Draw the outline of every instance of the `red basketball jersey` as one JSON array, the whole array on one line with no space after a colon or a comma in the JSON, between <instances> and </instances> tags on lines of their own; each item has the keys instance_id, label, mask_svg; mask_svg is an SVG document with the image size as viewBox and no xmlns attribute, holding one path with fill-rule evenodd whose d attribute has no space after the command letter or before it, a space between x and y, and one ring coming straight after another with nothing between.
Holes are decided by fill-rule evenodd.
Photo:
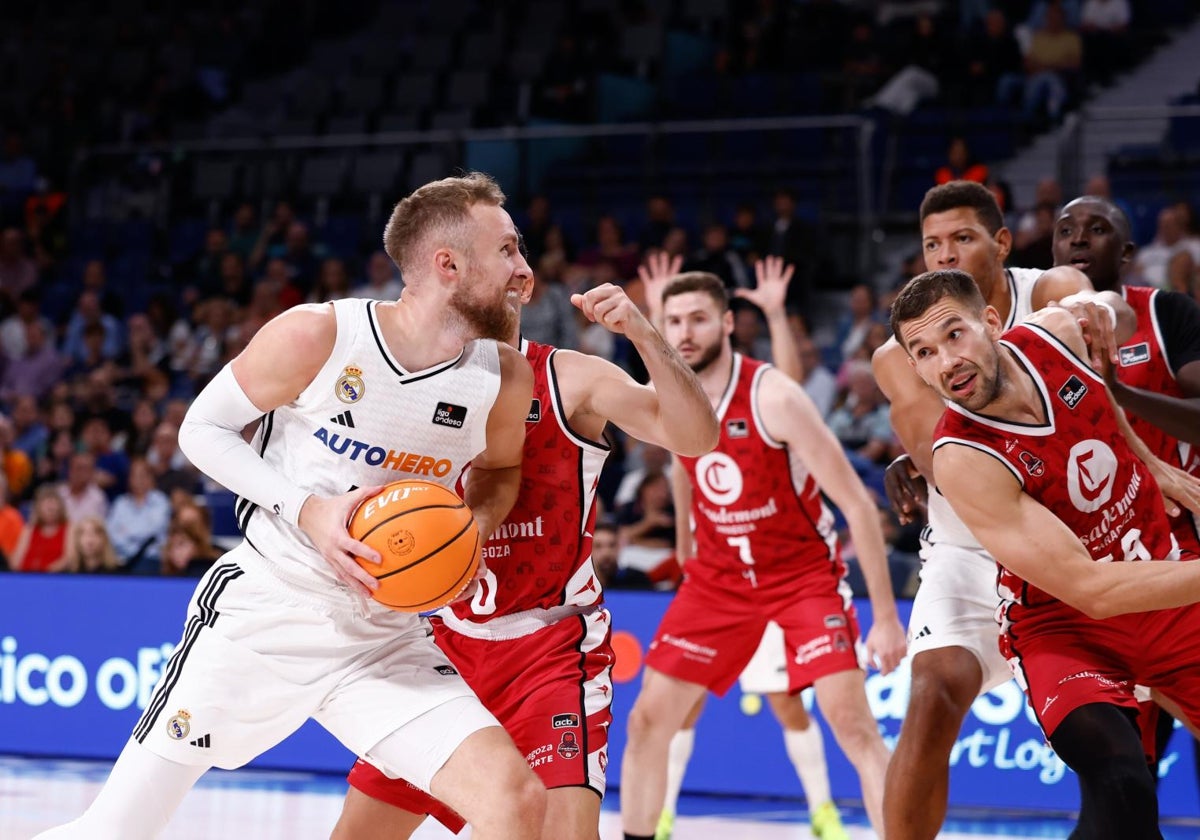
<instances>
[{"instance_id":1,"label":"red basketball jersey","mask_svg":"<svg viewBox=\"0 0 1200 840\"><path fill-rule=\"evenodd\" d=\"M482 553L489 570L473 600L452 605L457 618L480 623L527 610L567 605L586 606L602 601L602 592L591 561L591 530L596 517L595 497L601 469L610 449L607 445L582 438L569 427L559 396L554 365L555 348L522 339L522 348L534 372L533 400L527 420L519 497L504 523L488 539Z\"/></svg>"},{"instance_id":2,"label":"red basketball jersey","mask_svg":"<svg viewBox=\"0 0 1200 840\"><path fill-rule=\"evenodd\" d=\"M686 574L707 576L733 592L771 584L801 585L796 594L824 594L845 575L831 511L824 505L819 488L801 460L767 433L757 410L759 385L770 366L734 353L731 379L716 411L722 430L716 449L698 458L679 457L692 482L692 518L695 531L696 557L687 561Z\"/></svg>"},{"instance_id":3,"label":"red basketball jersey","mask_svg":"<svg viewBox=\"0 0 1200 840\"><path fill-rule=\"evenodd\" d=\"M1119 350L1118 379L1126 385L1174 397L1186 397L1178 384L1169 361L1156 309L1157 288L1126 286L1122 293L1138 317L1136 332ZM1154 454L1164 461L1200 477L1200 452L1192 445L1178 441L1156 426L1130 412L1126 412L1129 423ZM1182 550L1189 554L1200 554L1200 539L1197 535L1196 519L1185 509L1180 515L1171 519L1172 529Z\"/></svg>"},{"instance_id":4,"label":"red basketball jersey","mask_svg":"<svg viewBox=\"0 0 1200 840\"><path fill-rule=\"evenodd\" d=\"M951 444L966 445L998 458L1012 473L1027 493L1057 515L1080 539L1096 562L1177 559L1179 552L1169 528L1158 486L1144 464L1134 455L1122 433L1102 379L1047 330L1026 323L1004 333L1001 352L1012 351L1039 389L1047 420L1043 426L1010 423L983 416L951 403L935 431L934 449ZM999 571L1000 615L1003 630L1008 631L1013 622L1026 619L1081 617L1081 613L1032 586L1001 566Z\"/></svg>"}]
</instances>

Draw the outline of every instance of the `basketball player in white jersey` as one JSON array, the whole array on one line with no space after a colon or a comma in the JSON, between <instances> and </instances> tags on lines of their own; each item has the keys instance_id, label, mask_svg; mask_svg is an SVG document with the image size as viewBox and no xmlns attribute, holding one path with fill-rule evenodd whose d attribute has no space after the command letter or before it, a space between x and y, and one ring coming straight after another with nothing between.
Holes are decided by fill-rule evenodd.
<instances>
[{"instance_id":1,"label":"basketball player in white jersey","mask_svg":"<svg viewBox=\"0 0 1200 840\"><path fill-rule=\"evenodd\" d=\"M892 338L874 353L873 368L878 384L891 403L892 426L909 455L888 471L894 488L896 470L928 479L928 525L923 534L921 581L908 625L912 680L909 706L889 765L884 794L885 833L889 840L932 840L944 822L948 796L950 754L965 716L977 696L1012 678L998 647L996 565L933 487L931 439L946 404L914 371L903 348ZM926 269L958 268L970 274L1007 329L1049 303L1092 288L1085 274L1067 266L1046 271L1003 267L1013 242L992 192L973 182L956 181L929 189L919 210ZM1112 322L1093 316L1093 354L1112 349ZM897 512L908 521L916 514L917 500L907 495Z\"/></svg>"},{"instance_id":2,"label":"basketball player in white jersey","mask_svg":"<svg viewBox=\"0 0 1200 840\"><path fill-rule=\"evenodd\" d=\"M546 793L510 739L434 644L426 619L386 609L365 596L375 583L352 557L379 558L345 531L350 511L387 481L413 477L453 485L468 462L472 463L464 494L482 533L490 533L504 518L518 492L524 425L532 394L532 373L518 351L494 340L508 337L514 316L509 298L520 293L518 238L497 183L475 173L426 184L397 205L384 233L385 247L407 280L403 298L394 302L352 300L293 308L267 324L193 402L179 438L186 455L211 477L239 494L238 516L246 538L199 582L180 642L131 738L95 802L79 820L41 836L85 840L138 840L158 835L188 790L209 767L237 768L279 742L312 716L354 752L393 776L402 776L452 806L474 826L474 838L535 838L541 832ZM262 418L250 444L242 430Z\"/></svg>"}]
</instances>

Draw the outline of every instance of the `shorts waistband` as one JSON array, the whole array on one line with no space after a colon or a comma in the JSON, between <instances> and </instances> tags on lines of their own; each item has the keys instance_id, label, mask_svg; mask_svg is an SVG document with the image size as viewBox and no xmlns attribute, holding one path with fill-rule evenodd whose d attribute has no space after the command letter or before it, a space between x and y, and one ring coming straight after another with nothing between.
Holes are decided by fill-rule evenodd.
<instances>
[{"instance_id":1,"label":"shorts waistband","mask_svg":"<svg viewBox=\"0 0 1200 840\"><path fill-rule=\"evenodd\" d=\"M571 605L535 609L496 617L484 622L476 622L462 619L447 607L436 614L446 628L469 638L491 641L504 641L527 636L567 618L583 615L590 615L603 608L600 603L583 606Z\"/></svg>"}]
</instances>

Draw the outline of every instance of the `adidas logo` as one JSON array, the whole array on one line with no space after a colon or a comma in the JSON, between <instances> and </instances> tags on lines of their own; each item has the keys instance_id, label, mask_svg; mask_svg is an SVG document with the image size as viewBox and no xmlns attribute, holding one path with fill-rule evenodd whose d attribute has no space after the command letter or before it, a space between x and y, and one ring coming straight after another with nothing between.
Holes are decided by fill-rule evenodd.
<instances>
[{"instance_id":1,"label":"adidas logo","mask_svg":"<svg viewBox=\"0 0 1200 840\"><path fill-rule=\"evenodd\" d=\"M350 411L346 410L340 414L330 418L331 422L351 428L356 427Z\"/></svg>"},{"instance_id":2,"label":"adidas logo","mask_svg":"<svg viewBox=\"0 0 1200 840\"><path fill-rule=\"evenodd\" d=\"M927 626L923 626L920 631L913 636L914 641L929 635L931 635L931 631Z\"/></svg>"},{"instance_id":3,"label":"adidas logo","mask_svg":"<svg viewBox=\"0 0 1200 840\"><path fill-rule=\"evenodd\" d=\"M189 741L190 745L202 748L210 748L210 734L206 734L195 740Z\"/></svg>"}]
</instances>

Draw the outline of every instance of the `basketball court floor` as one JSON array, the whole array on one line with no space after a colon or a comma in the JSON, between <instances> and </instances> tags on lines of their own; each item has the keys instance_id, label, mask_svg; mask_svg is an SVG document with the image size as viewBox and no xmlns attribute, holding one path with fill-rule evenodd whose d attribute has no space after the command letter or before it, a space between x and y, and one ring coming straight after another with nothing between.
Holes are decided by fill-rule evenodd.
<instances>
[{"instance_id":1,"label":"basketball court floor","mask_svg":"<svg viewBox=\"0 0 1200 840\"><path fill-rule=\"evenodd\" d=\"M336 821L345 789L342 777L260 771L212 772L189 794L164 835L164 840L208 840L212 838L245 837L257 840L325 840ZM110 765L102 762L54 761L0 757L0 839L27 840L43 829L70 820L87 806L106 776ZM673 840L800 840L811 837L804 807L789 801L707 797L683 797ZM947 840L998 840L1002 838L1066 838L1072 824L1067 818L977 812L953 815L941 837ZM617 796L606 798L601 828L601 840L617 840L621 837ZM853 840L874 838L860 809L842 808ZM1200 835L1200 822L1162 826L1165 840L1196 840ZM445 840L454 836L429 820L415 835L419 840Z\"/></svg>"}]
</instances>

